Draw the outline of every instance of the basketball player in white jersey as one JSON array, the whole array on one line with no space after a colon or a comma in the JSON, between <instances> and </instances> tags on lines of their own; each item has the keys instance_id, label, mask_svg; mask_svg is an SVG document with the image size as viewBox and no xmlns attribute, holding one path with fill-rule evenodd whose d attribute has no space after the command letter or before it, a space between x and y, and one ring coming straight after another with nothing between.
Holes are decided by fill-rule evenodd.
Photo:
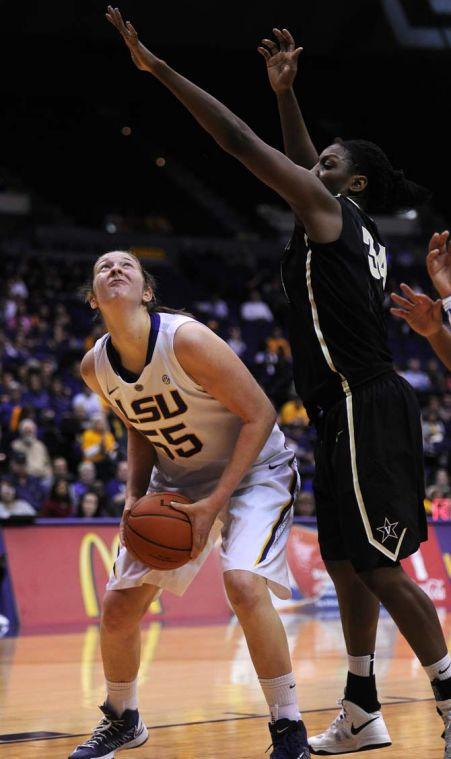
<instances>
[{"instance_id":1,"label":"basketball player in white jersey","mask_svg":"<svg viewBox=\"0 0 451 759\"><path fill-rule=\"evenodd\" d=\"M276 413L267 397L234 352L210 330L187 315L165 312L156 306L154 281L142 268L138 259L128 252L116 251L101 255L95 264L88 300L92 308L99 310L108 331L83 358L81 372L86 384L106 400L128 427L128 476L124 514L148 491L180 491L195 502L187 506L176 505L188 514L193 526L193 560L177 570L152 571L122 547L106 589L101 625L101 646L107 692L103 718L90 738L71 753L71 759L111 759L117 750L140 746L149 734L138 713L137 680L140 656L140 620L162 588L181 595L193 579L220 534L222 538L221 557L227 596L244 630L250 653L271 713L272 759L309 759L305 728L297 704L296 687L284 628L270 598L269 588L282 599L290 596L285 549L293 514L292 503L299 481L293 454L285 447L283 435L275 423Z\"/></svg>"}]
</instances>

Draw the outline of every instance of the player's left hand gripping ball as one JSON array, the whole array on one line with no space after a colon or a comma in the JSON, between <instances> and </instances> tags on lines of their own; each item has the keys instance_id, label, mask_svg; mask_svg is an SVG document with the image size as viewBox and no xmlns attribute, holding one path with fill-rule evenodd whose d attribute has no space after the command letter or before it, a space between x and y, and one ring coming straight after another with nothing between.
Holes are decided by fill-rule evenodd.
<instances>
[{"instance_id":1,"label":"player's left hand gripping ball","mask_svg":"<svg viewBox=\"0 0 451 759\"><path fill-rule=\"evenodd\" d=\"M197 558L204 549L213 525L221 509L217 502L210 497L208 497L190 504L183 504L176 502L170 503L174 508L185 513L190 520L192 526L193 536L193 543L191 557L193 559Z\"/></svg>"}]
</instances>

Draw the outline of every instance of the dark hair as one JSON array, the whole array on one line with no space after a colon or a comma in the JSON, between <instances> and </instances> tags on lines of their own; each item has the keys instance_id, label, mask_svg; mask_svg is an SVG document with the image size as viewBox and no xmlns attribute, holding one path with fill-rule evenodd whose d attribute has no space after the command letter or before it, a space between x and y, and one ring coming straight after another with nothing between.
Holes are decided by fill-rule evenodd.
<instances>
[{"instance_id":1,"label":"dark hair","mask_svg":"<svg viewBox=\"0 0 451 759\"><path fill-rule=\"evenodd\" d=\"M78 504L76 517L84 517L84 514L82 506L84 500L86 496L93 495L97 498L97 506L96 510L93 515L93 517L101 516L102 508L101 499L99 493L92 489L91 489L84 492L81 496Z\"/></svg>"},{"instance_id":2,"label":"dark hair","mask_svg":"<svg viewBox=\"0 0 451 759\"><path fill-rule=\"evenodd\" d=\"M157 284L154 276L144 268L140 260L135 254L130 251L126 250L125 253L135 260L139 267L144 281L144 287L152 289L153 296L151 300L145 304L149 313L158 312L173 314L178 314L188 316L193 316L183 309L178 310L163 306L159 303L156 294L157 288ZM95 261L90 278L82 287L81 291L87 304L93 293L93 272L96 262L106 253L102 253ZM96 310L95 318L100 318L98 310Z\"/></svg>"},{"instance_id":3,"label":"dark hair","mask_svg":"<svg viewBox=\"0 0 451 759\"><path fill-rule=\"evenodd\" d=\"M402 170L396 170L382 149L374 143L364 140L343 140L337 137L334 142L342 145L348 154L353 170L366 176L369 183L362 193L362 197L369 211L375 213L389 213L397 210L421 206L432 198L429 190L407 179Z\"/></svg>"},{"instance_id":4,"label":"dark hair","mask_svg":"<svg viewBox=\"0 0 451 759\"><path fill-rule=\"evenodd\" d=\"M70 502L71 500L70 496L69 483L67 479L63 477L59 477L61 478L56 478L52 486L49 496L50 499L63 501ZM62 496L58 493L58 487L61 483L65 483L66 487L66 495Z\"/></svg>"}]
</instances>

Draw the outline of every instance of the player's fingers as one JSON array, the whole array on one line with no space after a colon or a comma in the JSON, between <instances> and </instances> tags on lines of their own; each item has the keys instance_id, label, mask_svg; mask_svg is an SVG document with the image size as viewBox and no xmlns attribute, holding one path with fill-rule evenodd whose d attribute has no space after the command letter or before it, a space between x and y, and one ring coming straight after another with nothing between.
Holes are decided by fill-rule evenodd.
<instances>
[{"instance_id":1,"label":"player's fingers","mask_svg":"<svg viewBox=\"0 0 451 759\"><path fill-rule=\"evenodd\" d=\"M398 318L401 318L408 322L408 314L407 312L400 309L391 307L390 310L391 314Z\"/></svg>"},{"instance_id":2,"label":"player's fingers","mask_svg":"<svg viewBox=\"0 0 451 759\"><path fill-rule=\"evenodd\" d=\"M416 293L405 283L401 283L400 287L404 294L409 298L415 303L420 297L420 293Z\"/></svg>"},{"instance_id":3,"label":"player's fingers","mask_svg":"<svg viewBox=\"0 0 451 759\"><path fill-rule=\"evenodd\" d=\"M413 309L414 308L414 304L410 302L410 301L395 293L391 293L391 298L397 305L401 306L404 310L409 311Z\"/></svg>"},{"instance_id":4,"label":"player's fingers","mask_svg":"<svg viewBox=\"0 0 451 759\"><path fill-rule=\"evenodd\" d=\"M280 47L280 50L285 51L289 50L288 49L288 44L286 39L282 33L278 28L273 28L273 32L276 37Z\"/></svg>"},{"instance_id":5,"label":"player's fingers","mask_svg":"<svg viewBox=\"0 0 451 759\"><path fill-rule=\"evenodd\" d=\"M295 42L293 37L289 30L283 27L282 32L282 33L284 37L287 42L289 51L290 50L294 50L295 46Z\"/></svg>"},{"instance_id":6,"label":"player's fingers","mask_svg":"<svg viewBox=\"0 0 451 759\"><path fill-rule=\"evenodd\" d=\"M269 60L271 56L268 50L267 51L265 47L260 46L258 47L257 48L258 52L264 57L267 62Z\"/></svg>"},{"instance_id":7,"label":"player's fingers","mask_svg":"<svg viewBox=\"0 0 451 759\"><path fill-rule=\"evenodd\" d=\"M439 238L439 233L436 232L431 236L428 247L429 252L438 247L437 246Z\"/></svg>"},{"instance_id":8,"label":"player's fingers","mask_svg":"<svg viewBox=\"0 0 451 759\"><path fill-rule=\"evenodd\" d=\"M268 48L271 54L274 55L279 52L279 49L275 42L267 38L263 38L262 40L262 44L267 48Z\"/></svg>"},{"instance_id":9,"label":"player's fingers","mask_svg":"<svg viewBox=\"0 0 451 759\"><path fill-rule=\"evenodd\" d=\"M137 40L138 36L136 31L131 22L127 20L126 25L127 29L133 40Z\"/></svg>"},{"instance_id":10,"label":"player's fingers","mask_svg":"<svg viewBox=\"0 0 451 759\"><path fill-rule=\"evenodd\" d=\"M295 50L294 50L292 54L292 57L296 62L304 48L300 47Z\"/></svg>"}]
</instances>

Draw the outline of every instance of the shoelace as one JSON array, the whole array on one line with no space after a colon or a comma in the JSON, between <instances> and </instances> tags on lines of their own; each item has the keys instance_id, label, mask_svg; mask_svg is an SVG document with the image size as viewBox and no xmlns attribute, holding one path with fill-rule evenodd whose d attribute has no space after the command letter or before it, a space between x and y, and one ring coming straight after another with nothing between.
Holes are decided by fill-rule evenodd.
<instances>
[{"instance_id":1,"label":"shoelace","mask_svg":"<svg viewBox=\"0 0 451 759\"><path fill-rule=\"evenodd\" d=\"M331 724L329 729L333 730L334 732L338 732L341 727L343 722L347 719L347 713L346 709L343 705L343 700L339 699L336 704L342 708L339 714Z\"/></svg>"},{"instance_id":2,"label":"shoelace","mask_svg":"<svg viewBox=\"0 0 451 759\"><path fill-rule=\"evenodd\" d=\"M124 721L120 719L112 720L104 717L94 730L93 735L84 745L92 748L96 748L106 736L105 734L110 730L112 734L111 737L120 732L121 728L123 727Z\"/></svg>"}]
</instances>

